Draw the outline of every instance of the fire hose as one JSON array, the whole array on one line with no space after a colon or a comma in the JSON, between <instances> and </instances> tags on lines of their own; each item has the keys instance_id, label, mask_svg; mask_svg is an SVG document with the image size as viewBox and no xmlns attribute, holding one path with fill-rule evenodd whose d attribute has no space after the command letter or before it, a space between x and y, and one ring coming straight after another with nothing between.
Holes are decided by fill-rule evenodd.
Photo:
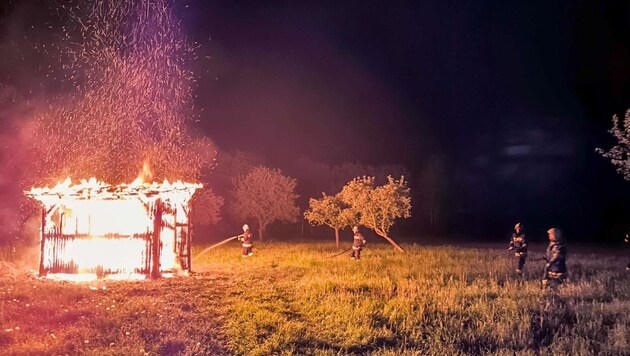
<instances>
[{"instance_id":1,"label":"fire hose","mask_svg":"<svg viewBox=\"0 0 630 356\"><path fill-rule=\"evenodd\" d=\"M339 253L331 256L326 257L328 258L331 258L339 256L348 252L353 248L351 246L350 248Z\"/></svg>"},{"instance_id":2,"label":"fire hose","mask_svg":"<svg viewBox=\"0 0 630 356\"><path fill-rule=\"evenodd\" d=\"M203 254L212 249L226 243L230 241L238 238L243 236L244 235L240 234L228 238L209 247L205 249L198 254L194 257L193 261Z\"/></svg>"},{"instance_id":3,"label":"fire hose","mask_svg":"<svg viewBox=\"0 0 630 356\"><path fill-rule=\"evenodd\" d=\"M529 258L528 261L533 262L539 261L546 260L546 256L543 256L539 258ZM508 253L514 250L514 248L511 248L507 249L507 251Z\"/></svg>"},{"instance_id":4,"label":"fire hose","mask_svg":"<svg viewBox=\"0 0 630 356\"><path fill-rule=\"evenodd\" d=\"M544 261L542 260L546 261L546 257L544 255L543 257L537 258L533 258L529 259L529 261L533 262L540 261Z\"/></svg>"}]
</instances>

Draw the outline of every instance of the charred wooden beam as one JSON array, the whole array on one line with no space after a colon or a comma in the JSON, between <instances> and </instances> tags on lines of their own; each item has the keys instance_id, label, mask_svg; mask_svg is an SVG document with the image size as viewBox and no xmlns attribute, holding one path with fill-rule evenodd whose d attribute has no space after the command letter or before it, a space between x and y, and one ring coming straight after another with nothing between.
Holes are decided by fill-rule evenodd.
<instances>
[{"instance_id":1,"label":"charred wooden beam","mask_svg":"<svg viewBox=\"0 0 630 356\"><path fill-rule=\"evenodd\" d=\"M45 235L46 227L46 221L47 213L46 208L44 205L42 209L41 226L41 234L40 253L39 276L42 277L45 275L44 260L45 253L46 233Z\"/></svg>"},{"instance_id":2,"label":"charred wooden beam","mask_svg":"<svg viewBox=\"0 0 630 356\"><path fill-rule=\"evenodd\" d=\"M184 209L184 212L186 217L187 225L186 236L182 237L185 239L186 248L187 252L186 251L187 257L186 255L187 261L187 268L186 268L189 272L192 271L191 247L192 239L192 235L190 215L191 202L190 201L186 204L188 205L188 209Z\"/></svg>"},{"instance_id":3,"label":"charred wooden beam","mask_svg":"<svg viewBox=\"0 0 630 356\"><path fill-rule=\"evenodd\" d=\"M162 203L160 199L156 199L154 207L154 227L153 232L152 255L151 277L155 279L160 278L160 262L161 238L162 216Z\"/></svg>"}]
</instances>

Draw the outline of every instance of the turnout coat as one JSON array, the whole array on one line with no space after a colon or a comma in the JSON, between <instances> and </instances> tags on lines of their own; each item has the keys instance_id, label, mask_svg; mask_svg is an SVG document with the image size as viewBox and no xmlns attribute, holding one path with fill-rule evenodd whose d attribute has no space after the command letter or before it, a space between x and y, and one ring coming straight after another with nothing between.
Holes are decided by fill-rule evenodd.
<instances>
[{"instance_id":1,"label":"turnout coat","mask_svg":"<svg viewBox=\"0 0 630 356\"><path fill-rule=\"evenodd\" d=\"M512 236L511 240L509 244L510 250L514 250L515 256L527 256L528 247L525 234L522 231L518 233L514 232Z\"/></svg>"},{"instance_id":2,"label":"turnout coat","mask_svg":"<svg viewBox=\"0 0 630 356\"><path fill-rule=\"evenodd\" d=\"M545 259L547 263L546 269L548 278L567 278L566 259L567 252L566 249L566 244L563 242L551 241L547 249Z\"/></svg>"}]
</instances>

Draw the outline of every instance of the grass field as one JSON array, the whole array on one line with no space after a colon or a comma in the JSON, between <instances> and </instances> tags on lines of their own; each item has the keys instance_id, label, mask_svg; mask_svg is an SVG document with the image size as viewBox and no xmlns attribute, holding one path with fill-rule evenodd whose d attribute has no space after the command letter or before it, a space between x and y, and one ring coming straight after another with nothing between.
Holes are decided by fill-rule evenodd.
<instances>
[{"instance_id":1,"label":"grass field","mask_svg":"<svg viewBox=\"0 0 630 356\"><path fill-rule=\"evenodd\" d=\"M386 244L370 244L361 261L353 261L345 254L330 258L337 252L331 244L285 243L257 244L254 257L242 259L237 243L214 249L198 257L191 277L135 282L64 283L38 279L9 262L0 262L0 354L98 354L113 355L232 354L265 355L274 354L325 355L348 354L408 355L419 354L555 354L630 354L630 274L624 270L627 256L617 251L569 251L570 282L554 291L541 292L539 279L543 262L528 262L522 279L513 274L512 259L503 246L472 247L407 245L407 254L394 253ZM529 256L541 257L544 245Z\"/></svg>"}]
</instances>

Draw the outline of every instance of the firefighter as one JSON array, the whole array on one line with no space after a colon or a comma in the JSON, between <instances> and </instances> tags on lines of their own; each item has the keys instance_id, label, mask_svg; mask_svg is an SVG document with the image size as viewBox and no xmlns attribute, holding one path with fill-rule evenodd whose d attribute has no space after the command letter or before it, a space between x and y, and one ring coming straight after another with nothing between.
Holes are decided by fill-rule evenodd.
<instances>
[{"instance_id":1,"label":"firefighter","mask_svg":"<svg viewBox=\"0 0 630 356\"><path fill-rule=\"evenodd\" d=\"M556 284L562 284L568 275L566 267L566 257L567 253L566 248L566 244L561 230L557 228L552 228L548 230L549 240L549 245L544 259L546 263L544 270L542 282L543 289L552 282Z\"/></svg>"},{"instance_id":2,"label":"firefighter","mask_svg":"<svg viewBox=\"0 0 630 356\"><path fill-rule=\"evenodd\" d=\"M359 260L360 258L360 254L363 247L366 243L366 241L364 237L360 232L358 226L354 226L352 229L353 233L353 242L351 255L350 255L353 260Z\"/></svg>"},{"instance_id":3,"label":"firefighter","mask_svg":"<svg viewBox=\"0 0 630 356\"><path fill-rule=\"evenodd\" d=\"M242 241L242 257L248 257L253 255L252 248L253 248L252 237L253 236L249 228L248 224L244 224L242 228L243 228L243 234L239 236L239 241Z\"/></svg>"},{"instance_id":4,"label":"firefighter","mask_svg":"<svg viewBox=\"0 0 630 356\"><path fill-rule=\"evenodd\" d=\"M526 236L524 232L523 224L517 223L514 228L509 246L508 251L514 251L515 260L516 264L516 272L521 275L525 264L527 257L527 250L528 246L526 240Z\"/></svg>"}]
</instances>

